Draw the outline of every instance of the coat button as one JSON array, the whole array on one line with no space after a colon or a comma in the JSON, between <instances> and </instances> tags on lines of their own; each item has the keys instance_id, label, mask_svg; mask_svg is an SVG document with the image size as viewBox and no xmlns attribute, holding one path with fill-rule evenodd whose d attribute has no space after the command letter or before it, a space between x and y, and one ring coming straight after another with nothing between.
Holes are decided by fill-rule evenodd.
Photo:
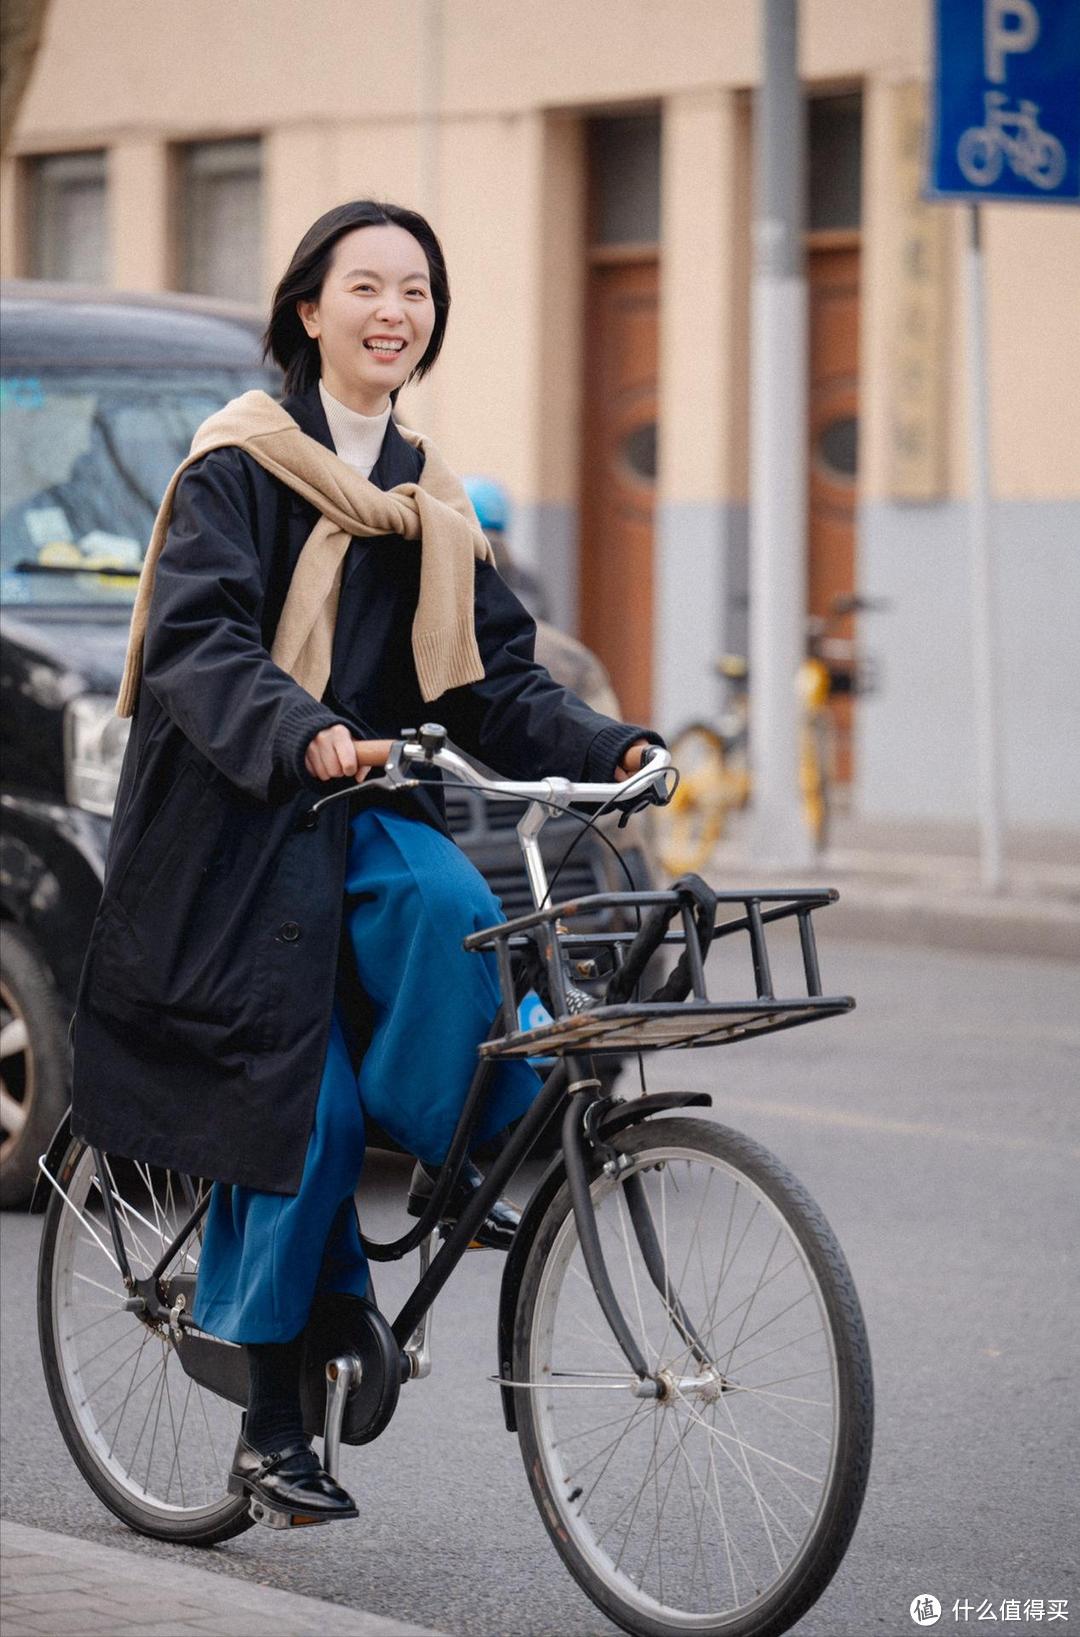
<instances>
[{"instance_id":1,"label":"coat button","mask_svg":"<svg viewBox=\"0 0 1080 1637\"><path fill-rule=\"evenodd\" d=\"M300 936L300 928L298 924L292 921L288 921L280 926L280 936L284 941L291 942L297 941Z\"/></svg>"}]
</instances>

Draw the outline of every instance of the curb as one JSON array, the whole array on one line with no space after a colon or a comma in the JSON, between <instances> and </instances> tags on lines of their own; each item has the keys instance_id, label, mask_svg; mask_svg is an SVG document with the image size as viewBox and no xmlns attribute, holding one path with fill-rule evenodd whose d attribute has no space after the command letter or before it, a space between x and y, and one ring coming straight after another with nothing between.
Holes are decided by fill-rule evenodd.
<instances>
[{"instance_id":1,"label":"curb","mask_svg":"<svg viewBox=\"0 0 1080 1637\"><path fill-rule=\"evenodd\" d=\"M153 1632L159 1637L185 1637L199 1633L224 1637L418 1637L445 1637L429 1629L310 1597L270 1588L248 1580L168 1560L166 1553L153 1557L5 1520L0 1521L4 1637L135 1637Z\"/></svg>"},{"instance_id":2,"label":"curb","mask_svg":"<svg viewBox=\"0 0 1080 1637\"><path fill-rule=\"evenodd\" d=\"M960 951L1080 961L1080 915L1023 899L990 900L899 888L868 889L836 879L841 898L820 923L841 937Z\"/></svg>"},{"instance_id":3,"label":"curb","mask_svg":"<svg viewBox=\"0 0 1080 1637\"><path fill-rule=\"evenodd\" d=\"M731 849L720 849L713 860L708 879L715 885L738 888L836 887L840 898L817 923L829 936L961 951L1080 961L1080 869L1069 867L1042 870L1019 867L1014 888L995 896L980 887L974 862L959 859L917 861L839 852L796 872L788 865L769 870Z\"/></svg>"}]
</instances>

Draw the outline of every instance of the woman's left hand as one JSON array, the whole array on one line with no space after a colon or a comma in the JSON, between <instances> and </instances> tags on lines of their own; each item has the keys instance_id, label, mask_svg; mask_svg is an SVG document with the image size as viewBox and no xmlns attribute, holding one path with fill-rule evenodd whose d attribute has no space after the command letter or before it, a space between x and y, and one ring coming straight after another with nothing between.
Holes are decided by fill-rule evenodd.
<instances>
[{"instance_id":1,"label":"woman's left hand","mask_svg":"<svg viewBox=\"0 0 1080 1637\"><path fill-rule=\"evenodd\" d=\"M641 769L643 751L650 747L650 741L642 739L632 743L624 753L615 771L615 778L617 782L622 782Z\"/></svg>"}]
</instances>

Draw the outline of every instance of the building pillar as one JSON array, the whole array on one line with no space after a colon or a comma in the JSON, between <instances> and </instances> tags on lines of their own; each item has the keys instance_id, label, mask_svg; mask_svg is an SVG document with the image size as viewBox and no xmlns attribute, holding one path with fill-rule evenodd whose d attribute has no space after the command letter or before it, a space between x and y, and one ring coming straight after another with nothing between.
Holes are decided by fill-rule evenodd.
<instances>
[{"instance_id":1,"label":"building pillar","mask_svg":"<svg viewBox=\"0 0 1080 1637\"><path fill-rule=\"evenodd\" d=\"M107 150L107 201L109 244L109 283L119 289L151 291L165 290L175 285L170 234L170 170L168 146L157 137L117 142Z\"/></svg>"},{"instance_id":2,"label":"building pillar","mask_svg":"<svg viewBox=\"0 0 1080 1637\"><path fill-rule=\"evenodd\" d=\"M691 717L713 714L719 699L713 664L723 645L732 583L732 561L745 520L745 507L736 497L739 414L735 315L742 238L737 231L739 138L736 95L719 89L678 94L665 100L662 118L659 461L654 563L654 723L668 733Z\"/></svg>"}]
</instances>

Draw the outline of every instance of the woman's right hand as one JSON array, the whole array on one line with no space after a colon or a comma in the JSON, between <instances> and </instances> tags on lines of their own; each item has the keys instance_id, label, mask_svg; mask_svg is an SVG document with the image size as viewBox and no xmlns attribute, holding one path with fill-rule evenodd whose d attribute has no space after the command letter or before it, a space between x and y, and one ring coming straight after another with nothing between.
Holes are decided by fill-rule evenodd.
<instances>
[{"instance_id":1,"label":"woman's right hand","mask_svg":"<svg viewBox=\"0 0 1080 1637\"><path fill-rule=\"evenodd\" d=\"M307 771L313 776L324 781L345 777L354 777L360 783L371 768L384 766L393 742L389 740L356 740L343 724L334 724L315 735L307 746L304 760Z\"/></svg>"}]
</instances>

